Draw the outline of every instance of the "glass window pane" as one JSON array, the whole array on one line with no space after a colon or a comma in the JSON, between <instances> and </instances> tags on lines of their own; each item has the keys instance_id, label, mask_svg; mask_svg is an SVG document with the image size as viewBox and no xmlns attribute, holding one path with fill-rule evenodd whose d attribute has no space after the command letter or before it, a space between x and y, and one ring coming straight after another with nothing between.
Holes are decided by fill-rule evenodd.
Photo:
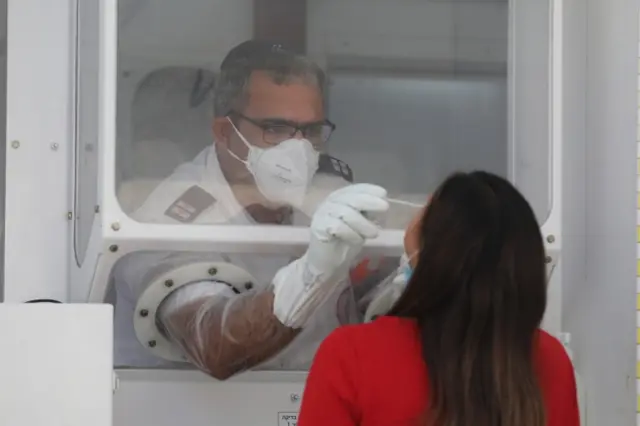
<instances>
[{"instance_id":1,"label":"glass window pane","mask_svg":"<svg viewBox=\"0 0 640 426\"><path fill-rule=\"evenodd\" d=\"M77 264L82 264L85 256L96 214L97 199L98 153L99 75L99 28L97 24L99 17L99 2L95 0L78 2L77 53L76 108L75 122L76 134L75 161L76 165L75 184L74 247Z\"/></svg>"},{"instance_id":2,"label":"glass window pane","mask_svg":"<svg viewBox=\"0 0 640 426\"><path fill-rule=\"evenodd\" d=\"M507 111L506 80L503 76L479 75L446 76L435 74L411 74L389 73L379 74L333 71L329 100L330 110L340 130L331 142L330 151L348 163L357 173L359 179L366 182L375 182L385 186L393 196L408 196L432 191L451 171L481 168L502 175L507 175L506 124Z\"/></svg>"},{"instance_id":3,"label":"glass window pane","mask_svg":"<svg viewBox=\"0 0 640 426\"><path fill-rule=\"evenodd\" d=\"M530 66L546 55L546 35L529 36L531 54L515 54L509 63L509 5L506 1L480 2L410 2L308 1L305 8L286 9L284 1L267 2L190 0L183 3L120 1L118 152L118 195L125 211L139 221L159 223L230 223L251 224L274 223L304 226L327 193L350 182L372 182L387 187L393 196L420 202L446 175L459 170L484 169L510 177L529 194L542 222L548 210L548 146L543 139L533 149L529 136L509 141L509 116L517 116L519 98L509 91L509 70L529 59ZM546 104L530 99L538 114L518 121L519 129L539 129L545 122ZM396 205L382 222L389 229L403 229L411 213ZM534 67L537 80L529 77L520 93L545 89L547 76L542 65ZM252 39L273 42L271 51L256 47L229 54L243 41ZM313 66L320 66L326 79L323 96L312 89L320 87ZM546 24L547 5L536 8L536 24ZM227 72L219 69L227 56Z\"/></svg>"}]
</instances>

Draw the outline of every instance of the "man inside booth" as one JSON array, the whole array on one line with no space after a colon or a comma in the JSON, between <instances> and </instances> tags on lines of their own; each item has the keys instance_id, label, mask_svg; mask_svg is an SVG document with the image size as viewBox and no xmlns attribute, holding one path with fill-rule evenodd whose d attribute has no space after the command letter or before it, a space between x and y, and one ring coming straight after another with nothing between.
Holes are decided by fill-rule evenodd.
<instances>
[{"instance_id":1,"label":"man inside booth","mask_svg":"<svg viewBox=\"0 0 640 426\"><path fill-rule=\"evenodd\" d=\"M357 319L349 275L366 240L377 237L379 228L370 218L388 210L387 192L377 185L352 184L353 176L347 164L322 152L336 126L325 117L325 75L321 68L306 58L269 43L248 41L232 49L222 63L214 93L213 143L190 162L182 165L153 191L131 218L144 223L183 224L292 225L310 226L310 243L304 255L298 259L283 255L204 253L136 253L122 259L113 274L116 291L116 366L137 367L166 367L176 365L154 356L140 341L133 330L137 302L159 272L204 260L226 262L247 271L256 280L241 289L206 276L172 291L157 308L156 321L158 328L169 341L180 348L186 360L217 379L225 379L239 372L258 366L265 369L304 369L309 365L321 340L337 326Z\"/></svg>"}]
</instances>

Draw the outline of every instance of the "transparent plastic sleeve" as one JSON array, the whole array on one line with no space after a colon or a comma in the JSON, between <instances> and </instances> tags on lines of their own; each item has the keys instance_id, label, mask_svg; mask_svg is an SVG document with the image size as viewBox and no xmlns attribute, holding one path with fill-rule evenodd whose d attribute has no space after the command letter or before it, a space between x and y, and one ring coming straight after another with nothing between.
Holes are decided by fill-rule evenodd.
<instances>
[{"instance_id":1,"label":"transparent plastic sleeve","mask_svg":"<svg viewBox=\"0 0 640 426\"><path fill-rule=\"evenodd\" d=\"M180 347L187 359L201 370L218 379L223 380L256 366L277 355L294 340L314 317L316 321L336 321L336 305L325 302L338 296L348 284L346 277L324 282L304 283L299 271L303 270L304 260L300 259L282 269L273 280L280 285L271 285L261 290L256 289L242 294L236 294L226 284L211 282L191 284L175 291L163 302L158 311L158 326L172 342ZM285 290L278 295L277 286Z\"/></svg>"},{"instance_id":2,"label":"transparent plastic sleeve","mask_svg":"<svg viewBox=\"0 0 640 426\"><path fill-rule=\"evenodd\" d=\"M182 298L185 304L175 303L171 309L162 309L159 318L160 325L172 342L180 347L189 361L203 371L220 380L226 379L269 359L289 344L301 330L284 326L273 314L273 291L254 291L240 295L219 294L199 297L190 302L186 302L190 297L183 294L192 290L186 287L176 292L172 299Z\"/></svg>"}]
</instances>

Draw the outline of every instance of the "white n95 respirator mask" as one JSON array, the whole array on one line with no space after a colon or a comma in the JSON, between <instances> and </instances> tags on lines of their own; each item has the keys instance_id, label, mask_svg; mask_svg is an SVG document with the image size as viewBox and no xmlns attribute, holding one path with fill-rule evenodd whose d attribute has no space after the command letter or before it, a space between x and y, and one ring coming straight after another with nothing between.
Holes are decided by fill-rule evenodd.
<instances>
[{"instance_id":1,"label":"white n95 respirator mask","mask_svg":"<svg viewBox=\"0 0 640 426\"><path fill-rule=\"evenodd\" d=\"M230 154L239 161L245 164L248 170L253 176L259 191L270 201L298 207L302 205L309 185L318 168L319 154L313 147L310 141L306 139L288 139L273 147L267 148L262 148L251 145L239 131L231 120L227 118L240 138L248 148L247 160L240 159L236 154L229 150Z\"/></svg>"}]
</instances>

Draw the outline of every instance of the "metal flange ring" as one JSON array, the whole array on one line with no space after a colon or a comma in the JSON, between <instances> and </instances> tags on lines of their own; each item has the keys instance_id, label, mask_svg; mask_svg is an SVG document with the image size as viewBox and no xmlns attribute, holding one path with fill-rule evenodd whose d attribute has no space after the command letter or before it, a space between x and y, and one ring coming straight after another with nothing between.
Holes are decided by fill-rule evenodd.
<instances>
[{"instance_id":1,"label":"metal flange ring","mask_svg":"<svg viewBox=\"0 0 640 426\"><path fill-rule=\"evenodd\" d=\"M170 294L180 288L190 284L209 281L229 285L235 292L239 294L250 290L255 282L254 278L245 270L229 263L223 262L195 262L174 268L156 277L148 286L138 299L133 320L136 337L153 355L171 361L182 361L186 360L181 350L168 339L158 328L156 320L156 314L159 307Z\"/></svg>"}]
</instances>

